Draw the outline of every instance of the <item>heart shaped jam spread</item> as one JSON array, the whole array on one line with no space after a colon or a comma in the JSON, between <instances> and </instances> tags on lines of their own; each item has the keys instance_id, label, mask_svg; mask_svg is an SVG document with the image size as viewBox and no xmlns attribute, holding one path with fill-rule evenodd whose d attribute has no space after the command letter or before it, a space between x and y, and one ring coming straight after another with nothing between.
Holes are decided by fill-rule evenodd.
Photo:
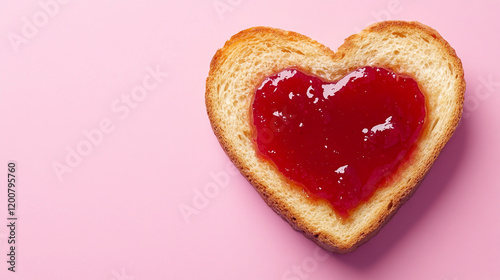
<instances>
[{"instance_id":1,"label":"heart shaped jam spread","mask_svg":"<svg viewBox=\"0 0 500 280\"><path fill-rule=\"evenodd\" d=\"M326 82L315 76L308 75L296 69L286 69L275 75L266 78L256 91L251 110L254 127L255 142L259 152L262 156L273 163L283 175L302 186L311 197L328 200L340 217L347 218L352 210L365 201L385 182L409 156L422 130L426 114L424 97L415 80L410 77L377 67L363 67L350 73L337 82Z\"/></svg>"}]
</instances>

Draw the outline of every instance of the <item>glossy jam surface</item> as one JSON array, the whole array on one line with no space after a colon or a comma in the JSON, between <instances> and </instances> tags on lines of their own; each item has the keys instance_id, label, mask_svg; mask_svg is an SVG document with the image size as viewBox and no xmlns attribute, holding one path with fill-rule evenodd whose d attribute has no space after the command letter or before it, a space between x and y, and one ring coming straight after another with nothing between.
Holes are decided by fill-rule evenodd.
<instances>
[{"instance_id":1,"label":"glossy jam surface","mask_svg":"<svg viewBox=\"0 0 500 280\"><path fill-rule=\"evenodd\" d=\"M425 100L415 80L407 76L399 75L382 68L364 67L354 71L335 83L324 82L317 77L303 73L296 69L288 69L265 79L256 91L252 107L252 114L256 144L261 155L273 162L278 169L288 178L303 186L312 197L327 199L341 217L347 218L351 210L370 197L409 155L421 132L425 118Z\"/></svg>"}]
</instances>

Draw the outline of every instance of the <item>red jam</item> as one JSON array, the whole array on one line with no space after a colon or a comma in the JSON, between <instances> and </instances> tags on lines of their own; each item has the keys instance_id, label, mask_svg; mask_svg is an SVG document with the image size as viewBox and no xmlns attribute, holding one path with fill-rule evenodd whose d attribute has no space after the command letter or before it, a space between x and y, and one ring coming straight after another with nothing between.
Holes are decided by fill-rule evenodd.
<instances>
[{"instance_id":1,"label":"red jam","mask_svg":"<svg viewBox=\"0 0 500 280\"><path fill-rule=\"evenodd\" d=\"M415 80L407 76L396 74L383 68L365 67L352 72L337 82L326 82L317 77L303 73L296 69L287 69L265 79L260 87L256 91L252 107L252 115L255 128L255 140L260 154L269 160L288 178L303 186L311 196L329 201L338 214L344 218L348 218L350 212L373 194L409 155L421 132L425 118L425 99Z\"/></svg>"}]
</instances>

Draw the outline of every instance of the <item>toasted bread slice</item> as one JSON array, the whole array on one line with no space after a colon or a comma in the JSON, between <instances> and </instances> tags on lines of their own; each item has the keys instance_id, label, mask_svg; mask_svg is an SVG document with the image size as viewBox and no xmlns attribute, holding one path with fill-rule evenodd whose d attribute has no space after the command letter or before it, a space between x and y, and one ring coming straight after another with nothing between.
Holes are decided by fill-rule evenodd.
<instances>
[{"instance_id":1,"label":"toasted bread slice","mask_svg":"<svg viewBox=\"0 0 500 280\"><path fill-rule=\"evenodd\" d=\"M462 65L453 48L433 29L417 22L389 21L374 24L357 34L351 36L334 52L327 47L301 34L268 27L257 27L244 30L233 36L213 57L206 83L206 108L215 134L229 157L272 209L297 230L327 250L340 253L350 252L376 234L405 201L411 196L457 127L462 113L465 83ZM336 81L350 72L364 66L377 66L414 77L426 99L427 118L421 135L410 158L403 163L383 187L379 188L369 200L356 208L348 220L340 218L328 202L311 198L307 194L279 172L273 164L259 156L254 140L250 109L256 89L264 79L286 68L298 67L327 81Z\"/></svg>"}]
</instances>

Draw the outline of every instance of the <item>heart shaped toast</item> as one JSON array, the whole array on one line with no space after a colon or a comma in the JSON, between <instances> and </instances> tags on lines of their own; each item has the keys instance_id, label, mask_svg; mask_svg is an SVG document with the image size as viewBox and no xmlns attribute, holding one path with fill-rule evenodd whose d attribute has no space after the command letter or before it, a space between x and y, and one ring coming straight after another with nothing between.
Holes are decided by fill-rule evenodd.
<instances>
[{"instance_id":1,"label":"heart shaped toast","mask_svg":"<svg viewBox=\"0 0 500 280\"><path fill-rule=\"evenodd\" d=\"M206 106L213 130L225 152L271 208L294 228L327 250L340 253L350 252L374 235L413 193L455 130L461 117L465 88L464 74L461 62L454 50L435 30L416 22L388 21L375 24L346 39L336 52L305 36L292 32L266 27L249 28L235 35L213 56L206 84Z\"/></svg>"}]
</instances>

